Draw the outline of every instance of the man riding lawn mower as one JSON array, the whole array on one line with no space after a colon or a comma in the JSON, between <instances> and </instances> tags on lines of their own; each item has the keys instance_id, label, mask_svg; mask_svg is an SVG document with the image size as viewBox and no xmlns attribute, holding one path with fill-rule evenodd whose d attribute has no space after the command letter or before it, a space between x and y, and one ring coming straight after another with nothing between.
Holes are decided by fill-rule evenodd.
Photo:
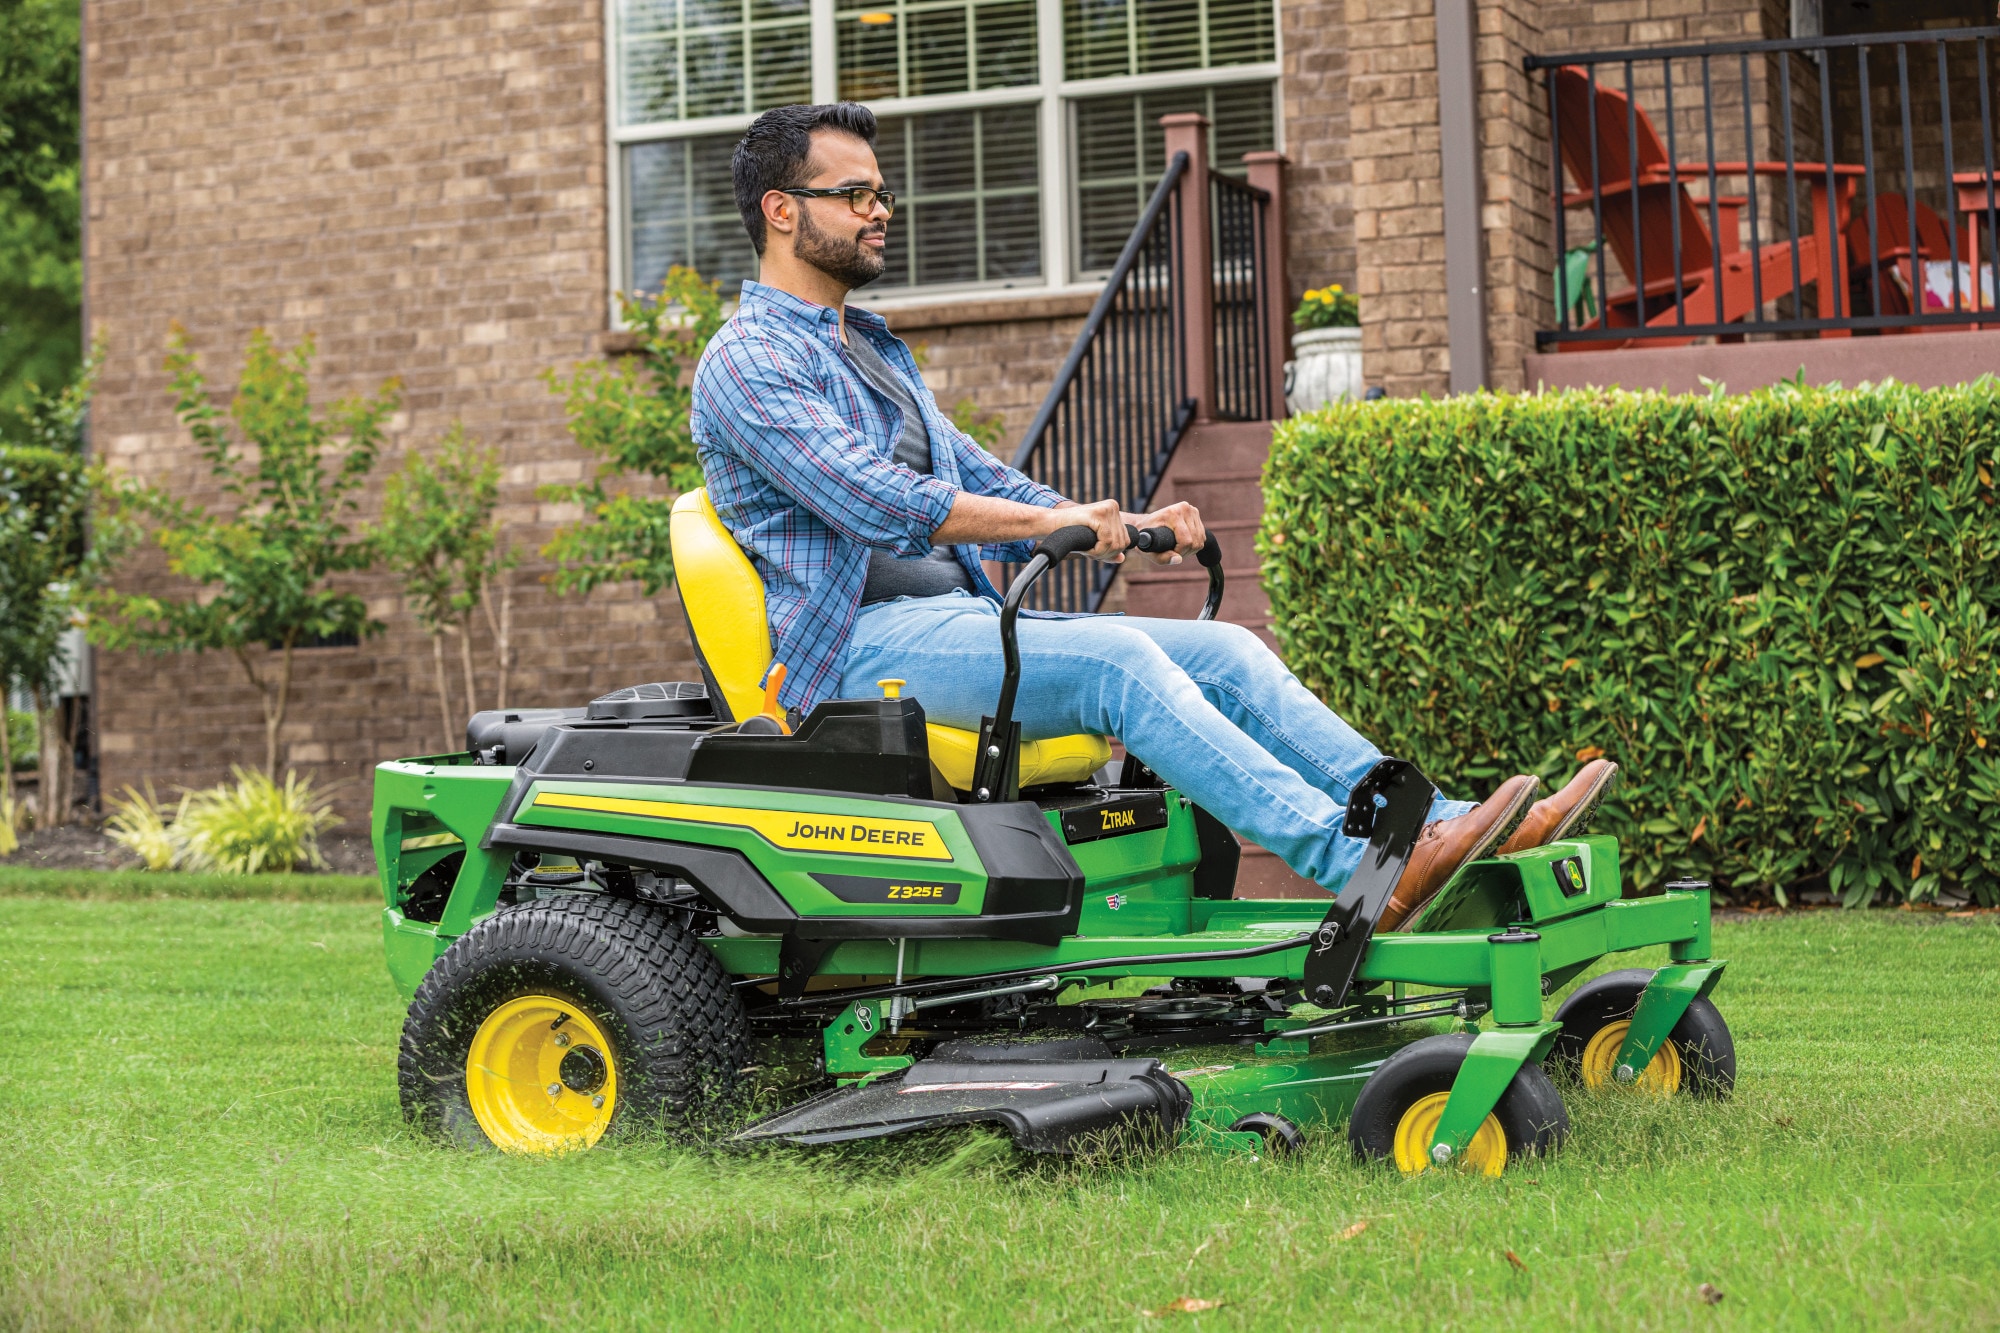
<instances>
[{"instance_id":1,"label":"man riding lawn mower","mask_svg":"<svg viewBox=\"0 0 2000 1333\"><path fill-rule=\"evenodd\" d=\"M734 157L735 194L763 268L698 367L692 423L709 487L675 504L671 535L677 580L706 680L630 687L579 708L477 714L464 753L381 765L373 817L391 971L412 998L399 1065L405 1110L457 1142L542 1153L705 1120L802 1047L811 1096L733 1133L736 1141L815 1144L985 1121L1032 1150L1063 1151L1105 1135L1190 1136L1229 1150L1291 1150L1306 1129L1347 1117L1353 1150L1411 1171L1452 1162L1488 1172L1561 1143L1568 1121L1543 1061L1567 1065L1583 1083L1721 1095L1734 1083L1733 1043L1708 996L1724 966L1710 957L1706 886L1624 900L1615 840L1584 831L1616 768L1597 760L1546 800L1520 775L1478 805L1442 799L1412 764L1383 756L1309 693L1252 634L1212 620L1222 598L1220 553L1191 506L1127 515L1115 501L1076 504L995 461L942 417L903 344L845 296L879 274L893 198L875 168L872 114L847 104L769 111L750 128ZM1207 568L1210 596L1198 621L1039 616L1019 608L1038 578L1064 557L1122 560L1132 551ZM1236 830L1335 894L1328 903L1236 899ZM1542 1000L1610 952L1666 943L1670 965L1596 978L1545 1020ZM1002 599L984 561L1026 562ZM1460 1030L1407 1040L1428 1019ZM1114 772L1108 736L1128 750Z\"/></svg>"}]
</instances>

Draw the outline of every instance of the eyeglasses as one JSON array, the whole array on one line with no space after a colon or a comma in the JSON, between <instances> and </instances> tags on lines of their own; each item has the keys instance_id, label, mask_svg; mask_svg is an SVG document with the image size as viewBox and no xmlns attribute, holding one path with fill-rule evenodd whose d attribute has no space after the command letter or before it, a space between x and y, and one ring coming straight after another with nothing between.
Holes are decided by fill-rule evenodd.
<instances>
[{"instance_id":1,"label":"eyeglasses","mask_svg":"<svg viewBox=\"0 0 2000 1333\"><path fill-rule=\"evenodd\" d=\"M781 192L804 198L823 198L846 197L853 213L865 217L871 215L877 202L890 214L894 214L896 197L893 191L875 189L868 187L787 188Z\"/></svg>"}]
</instances>

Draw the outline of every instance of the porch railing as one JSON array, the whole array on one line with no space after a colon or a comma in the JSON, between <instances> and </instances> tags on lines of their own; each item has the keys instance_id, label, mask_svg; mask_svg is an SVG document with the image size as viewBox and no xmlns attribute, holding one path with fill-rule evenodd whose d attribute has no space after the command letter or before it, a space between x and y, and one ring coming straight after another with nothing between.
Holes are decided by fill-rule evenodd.
<instances>
[{"instance_id":1,"label":"porch railing","mask_svg":"<svg viewBox=\"0 0 2000 1333\"><path fill-rule=\"evenodd\" d=\"M1186 431L1198 420L1264 420L1281 407L1283 269L1281 201L1283 159L1273 152L1249 155L1250 184L1210 170L1206 161L1206 120L1194 114L1164 117L1169 161L1012 461L1015 467L1065 495L1083 499L1115 497L1128 512L1146 511ZM1075 559L1047 573L1032 592L1029 605L1040 609L1095 612L1110 588L1118 567Z\"/></svg>"},{"instance_id":2,"label":"porch railing","mask_svg":"<svg viewBox=\"0 0 2000 1333\"><path fill-rule=\"evenodd\" d=\"M1267 190L1211 171L1216 366L1215 416L1235 420L1260 420L1272 417L1269 334L1270 294L1262 274L1270 198Z\"/></svg>"},{"instance_id":3,"label":"porch railing","mask_svg":"<svg viewBox=\"0 0 2000 1333\"><path fill-rule=\"evenodd\" d=\"M2000 236L2000 176L1996 176L1994 58L2000 26L1949 30L1633 49L1530 57L1526 64L1542 77L1549 118L1557 264L1552 278L1556 327L1537 330L1537 344L1562 350L1684 343L1703 336L1738 342L1746 335L1817 336L2000 324L1995 305L1995 245Z\"/></svg>"}]
</instances>

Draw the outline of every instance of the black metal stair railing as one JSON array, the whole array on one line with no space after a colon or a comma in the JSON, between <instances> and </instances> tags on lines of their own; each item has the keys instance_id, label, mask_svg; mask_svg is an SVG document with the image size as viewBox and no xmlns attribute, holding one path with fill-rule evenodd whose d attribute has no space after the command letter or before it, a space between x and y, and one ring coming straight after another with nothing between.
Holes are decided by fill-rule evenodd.
<instances>
[{"instance_id":1,"label":"black metal stair railing","mask_svg":"<svg viewBox=\"0 0 2000 1333\"><path fill-rule=\"evenodd\" d=\"M1183 235L1179 187L1189 167L1189 155L1177 152L1151 196L1012 462L1014 466L1065 496L1084 498L1116 497L1127 511L1143 512L1197 409L1189 388L1183 342L1185 292L1180 276ZM1048 571L1030 595L1028 605L1039 610L1096 611L1118 567L1079 558Z\"/></svg>"},{"instance_id":2,"label":"black metal stair railing","mask_svg":"<svg viewBox=\"0 0 2000 1333\"><path fill-rule=\"evenodd\" d=\"M1268 368L1268 284L1262 271L1270 196L1265 190L1215 171L1211 175L1214 294L1216 400L1212 416L1230 420L1265 420L1273 417Z\"/></svg>"}]
</instances>

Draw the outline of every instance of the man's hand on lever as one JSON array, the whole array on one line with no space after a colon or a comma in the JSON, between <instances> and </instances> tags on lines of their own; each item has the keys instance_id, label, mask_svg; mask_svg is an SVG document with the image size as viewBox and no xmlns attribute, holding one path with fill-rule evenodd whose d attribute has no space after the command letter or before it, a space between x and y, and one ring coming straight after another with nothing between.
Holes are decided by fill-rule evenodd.
<instances>
[{"instance_id":1,"label":"man's hand on lever","mask_svg":"<svg viewBox=\"0 0 2000 1333\"><path fill-rule=\"evenodd\" d=\"M1175 534L1177 551L1152 552L1154 561L1166 565L1180 562L1178 551L1199 551L1206 535L1197 510L1184 502L1144 515L1123 513L1114 499L1084 504L1067 500L1052 508L960 492L946 521L932 535L933 544L994 543L1036 539L1068 526L1086 526L1096 533L1099 542L1087 554L1108 563L1122 563L1131 540L1127 528L1167 527Z\"/></svg>"},{"instance_id":2,"label":"man's hand on lever","mask_svg":"<svg viewBox=\"0 0 2000 1333\"><path fill-rule=\"evenodd\" d=\"M1189 503L1181 502L1145 515L1124 514L1122 521L1141 531L1164 526L1173 532L1175 539L1173 550L1152 552L1152 557L1157 564L1169 565L1181 563L1184 553L1191 554L1200 550L1206 541L1206 530L1197 509Z\"/></svg>"}]
</instances>

